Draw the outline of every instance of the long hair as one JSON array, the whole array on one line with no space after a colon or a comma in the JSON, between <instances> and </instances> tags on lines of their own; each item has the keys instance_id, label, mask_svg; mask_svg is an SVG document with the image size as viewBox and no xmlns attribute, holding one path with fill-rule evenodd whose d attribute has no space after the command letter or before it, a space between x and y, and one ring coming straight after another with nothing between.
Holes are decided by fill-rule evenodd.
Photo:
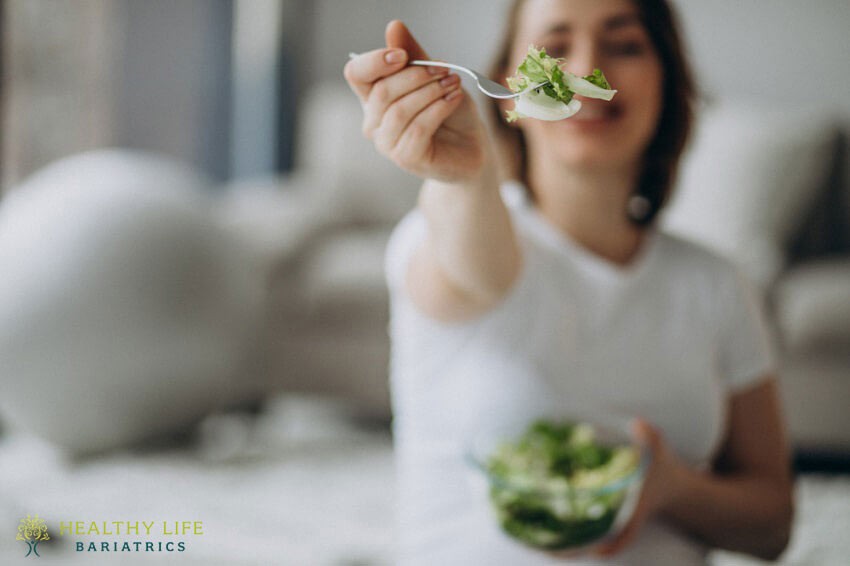
<instances>
[{"instance_id":1,"label":"long hair","mask_svg":"<svg viewBox=\"0 0 850 566\"><path fill-rule=\"evenodd\" d=\"M681 156L692 128L695 88L691 70L686 58L678 27L678 21L666 0L632 0L639 10L642 22L663 66L662 109L654 136L645 150L642 170L636 187L625 212L631 221L640 226L650 225L671 194ZM524 0L514 0L509 9L506 28L489 72L490 78L498 82L510 73L508 66L512 47L514 43L519 14ZM519 169L516 173L529 189L527 147L522 130L506 125L497 101L493 101L491 107L495 131L500 143L511 143L520 154Z\"/></svg>"}]
</instances>

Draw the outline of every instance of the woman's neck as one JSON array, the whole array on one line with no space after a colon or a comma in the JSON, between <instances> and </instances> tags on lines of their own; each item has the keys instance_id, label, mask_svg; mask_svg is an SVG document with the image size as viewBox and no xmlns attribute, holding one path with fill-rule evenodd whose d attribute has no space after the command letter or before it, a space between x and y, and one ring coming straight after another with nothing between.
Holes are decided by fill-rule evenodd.
<instances>
[{"instance_id":1,"label":"woman's neck","mask_svg":"<svg viewBox=\"0 0 850 566\"><path fill-rule=\"evenodd\" d=\"M536 197L538 209L547 220L584 248L607 260L620 265L628 265L640 249L645 231L631 223L626 215L627 203L638 180L637 167L611 168L596 170L578 170L555 166L550 164L529 163L529 182Z\"/></svg>"}]
</instances>

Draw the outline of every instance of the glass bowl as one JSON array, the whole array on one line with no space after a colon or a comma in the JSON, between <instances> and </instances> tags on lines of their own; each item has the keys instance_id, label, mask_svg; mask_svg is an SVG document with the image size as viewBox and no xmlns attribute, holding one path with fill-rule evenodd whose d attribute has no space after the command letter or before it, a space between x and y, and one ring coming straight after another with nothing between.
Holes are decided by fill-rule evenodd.
<instances>
[{"instance_id":1,"label":"glass bowl","mask_svg":"<svg viewBox=\"0 0 850 566\"><path fill-rule=\"evenodd\" d=\"M540 419L515 430L481 435L468 446L465 455L474 489L482 497L488 499L494 518L505 533L523 543L539 549L583 551L616 535L629 520L635 510L650 457L649 451L635 442L628 433L628 425L609 426L564 420ZM551 442L558 447L554 453L551 444L546 444L546 450L539 450L541 442ZM589 438L593 441L590 449L579 448L577 453L575 441L582 447L588 446ZM521 436L527 440L523 447L518 447Z\"/></svg>"}]
</instances>

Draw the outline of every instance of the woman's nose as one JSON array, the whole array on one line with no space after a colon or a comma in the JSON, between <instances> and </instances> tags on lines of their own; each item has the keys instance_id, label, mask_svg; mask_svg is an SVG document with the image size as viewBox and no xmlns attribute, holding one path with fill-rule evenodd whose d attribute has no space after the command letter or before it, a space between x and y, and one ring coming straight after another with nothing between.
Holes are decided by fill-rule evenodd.
<instances>
[{"instance_id":1,"label":"woman's nose","mask_svg":"<svg viewBox=\"0 0 850 566\"><path fill-rule=\"evenodd\" d=\"M593 70L599 66L598 61L598 50L593 42L581 42L581 44L575 45L571 51L569 57L567 58L565 68L572 73L579 76L584 76L592 74Z\"/></svg>"}]
</instances>

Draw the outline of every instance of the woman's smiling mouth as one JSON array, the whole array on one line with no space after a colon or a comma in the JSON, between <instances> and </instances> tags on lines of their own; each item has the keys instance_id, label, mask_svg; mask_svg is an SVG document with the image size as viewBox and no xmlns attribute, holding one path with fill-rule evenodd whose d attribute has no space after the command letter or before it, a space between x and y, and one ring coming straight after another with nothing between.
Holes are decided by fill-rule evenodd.
<instances>
[{"instance_id":1,"label":"woman's smiling mouth","mask_svg":"<svg viewBox=\"0 0 850 566\"><path fill-rule=\"evenodd\" d=\"M592 100L583 99L581 109L573 116L569 119L564 121L564 125L571 123L575 126L583 126L602 125L609 124L617 120L623 114L622 105L610 102L601 104Z\"/></svg>"}]
</instances>

